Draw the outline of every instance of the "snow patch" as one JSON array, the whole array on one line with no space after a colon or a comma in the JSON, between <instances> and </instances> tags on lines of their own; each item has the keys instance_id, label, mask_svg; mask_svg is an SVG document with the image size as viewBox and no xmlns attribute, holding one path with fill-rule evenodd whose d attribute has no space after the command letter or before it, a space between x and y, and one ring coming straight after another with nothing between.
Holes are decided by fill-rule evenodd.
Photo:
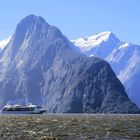
<instances>
[{"instance_id":1,"label":"snow patch","mask_svg":"<svg viewBox=\"0 0 140 140\"><path fill-rule=\"evenodd\" d=\"M129 45L129 43L125 42L124 44L120 45L121 46L117 49L124 49L128 47Z\"/></svg>"},{"instance_id":2,"label":"snow patch","mask_svg":"<svg viewBox=\"0 0 140 140\"><path fill-rule=\"evenodd\" d=\"M5 46L10 42L11 38L11 35L10 37L4 40L0 41L0 48L3 49L4 49Z\"/></svg>"},{"instance_id":3,"label":"snow patch","mask_svg":"<svg viewBox=\"0 0 140 140\"><path fill-rule=\"evenodd\" d=\"M90 49L95 47L102 43L102 42L107 41L111 34L111 32L103 32L92 36L80 38L76 40L72 40L72 41L74 44L75 45L80 47L81 49L81 51L86 51L90 50Z\"/></svg>"}]
</instances>

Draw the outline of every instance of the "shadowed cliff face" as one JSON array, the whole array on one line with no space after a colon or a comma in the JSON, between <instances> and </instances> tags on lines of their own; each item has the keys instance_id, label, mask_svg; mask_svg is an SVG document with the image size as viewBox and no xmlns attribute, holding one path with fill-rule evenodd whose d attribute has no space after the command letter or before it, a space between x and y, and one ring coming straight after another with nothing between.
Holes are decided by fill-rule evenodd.
<instances>
[{"instance_id":1,"label":"shadowed cliff face","mask_svg":"<svg viewBox=\"0 0 140 140\"><path fill-rule=\"evenodd\" d=\"M104 61L98 58L89 58L77 52L75 46L73 46L65 36L63 36L59 29L46 23L43 18L30 15L25 18L18 24L15 32L10 42L2 52L0 56L0 105L1 107L7 103L18 103L22 104L31 103L43 106L47 108L48 112L58 112L81 113L138 113L139 109L129 100L122 85L113 72L107 62Z\"/></svg>"}]
</instances>

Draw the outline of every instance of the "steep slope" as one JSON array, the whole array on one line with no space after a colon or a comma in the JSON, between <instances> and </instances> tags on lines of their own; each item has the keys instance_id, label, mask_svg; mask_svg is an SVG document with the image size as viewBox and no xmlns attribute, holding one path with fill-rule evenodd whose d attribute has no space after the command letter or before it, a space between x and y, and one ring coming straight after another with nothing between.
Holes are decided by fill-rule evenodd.
<instances>
[{"instance_id":1,"label":"steep slope","mask_svg":"<svg viewBox=\"0 0 140 140\"><path fill-rule=\"evenodd\" d=\"M140 68L139 63L140 65L140 46L127 43L128 42L122 42L117 39L111 32L105 32L89 37L86 38L88 39L84 41L84 43L78 39L74 41L73 39L73 42L74 44L80 47L82 53L86 54L88 56L97 56L102 58L109 62L112 68L116 74L117 76L124 85L129 96L139 107L140 105L140 95L139 93L140 89L139 82ZM80 40L82 40L81 37Z\"/></svg>"},{"instance_id":2,"label":"steep slope","mask_svg":"<svg viewBox=\"0 0 140 140\"><path fill-rule=\"evenodd\" d=\"M127 91L129 96L132 100L133 101L139 106L140 106L140 93L139 95L140 88L139 84L140 80L140 46L126 43L124 43L121 45L112 52L110 54L106 59L112 66L112 67L117 74L119 79L120 79L125 86L126 90Z\"/></svg>"},{"instance_id":3,"label":"steep slope","mask_svg":"<svg viewBox=\"0 0 140 140\"><path fill-rule=\"evenodd\" d=\"M10 42L4 49L0 55L0 107L7 103L20 103L25 104L30 102L34 104L41 105L47 108L48 112L60 112L83 113L103 113L101 112L110 113L139 113L140 111L135 104L130 101L125 92L124 88L111 69L108 63L98 58L90 58L75 51L75 48L69 40L64 36L62 34L59 29L45 22L43 18L31 15L25 18L18 24L15 32Z\"/></svg>"}]
</instances>

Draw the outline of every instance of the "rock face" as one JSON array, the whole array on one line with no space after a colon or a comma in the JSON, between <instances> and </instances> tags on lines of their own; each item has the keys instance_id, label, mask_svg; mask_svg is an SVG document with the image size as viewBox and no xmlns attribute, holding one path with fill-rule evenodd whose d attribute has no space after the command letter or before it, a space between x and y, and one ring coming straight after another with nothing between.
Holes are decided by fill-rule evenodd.
<instances>
[{"instance_id":1,"label":"rock face","mask_svg":"<svg viewBox=\"0 0 140 140\"><path fill-rule=\"evenodd\" d=\"M92 56L99 57L105 60L109 63L116 74L125 87L126 91L127 92L130 99L134 102L140 107L140 93L139 95L140 87L139 85L140 81L140 46L138 45L131 44L126 42L121 42L113 33L109 32L105 32L95 35L85 38L80 38L76 40L73 41L74 44L79 47L82 53L86 54L86 56Z\"/></svg>"},{"instance_id":2,"label":"rock face","mask_svg":"<svg viewBox=\"0 0 140 140\"><path fill-rule=\"evenodd\" d=\"M90 58L76 51L76 49L68 39L64 36L62 34L59 29L45 22L43 18L31 15L25 18L18 24L15 32L10 42L4 49L0 55L0 105L1 107L7 103L23 103L21 104L31 103L43 106L47 108L48 112L57 112L80 113L139 113L140 111L135 104L131 102L127 96L123 87L119 80L116 77L108 63L103 60L94 57Z\"/></svg>"}]
</instances>

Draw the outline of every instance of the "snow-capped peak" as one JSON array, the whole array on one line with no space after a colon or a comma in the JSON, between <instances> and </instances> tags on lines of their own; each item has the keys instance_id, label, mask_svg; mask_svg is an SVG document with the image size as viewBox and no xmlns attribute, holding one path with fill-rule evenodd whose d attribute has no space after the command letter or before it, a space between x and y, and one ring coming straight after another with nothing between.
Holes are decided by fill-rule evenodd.
<instances>
[{"instance_id":1,"label":"snow-capped peak","mask_svg":"<svg viewBox=\"0 0 140 140\"><path fill-rule=\"evenodd\" d=\"M99 45L103 42L105 42L109 39L115 39L113 38L117 39L113 33L109 31L105 31L107 32L102 32L92 36L87 37L83 37L76 40L72 40L73 43L77 46L78 46L83 49L90 50L90 49Z\"/></svg>"},{"instance_id":2,"label":"snow-capped peak","mask_svg":"<svg viewBox=\"0 0 140 140\"><path fill-rule=\"evenodd\" d=\"M80 48L81 52L85 53L88 56L95 56L103 58L107 57L110 52L116 47L116 45L120 43L120 41L112 32L106 31L107 32L102 32L92 36L81 38L80 38L76 40L72 40L73 43Z\"/></svg>"},{"instance_id":3,"label":"snow-capped peak","mask_svg":"<svg viewBox=\"0 0 140 140\"><path fill-rule=\"evenodd\" d=\"M11 38L11 36L6 39L1 41L0 42L0 48L3 49L9 42Z\"/></svg>"},{"instance_id":4,"label":"snow-capped peak","mask_svg":"<svg viewBox=\"0 0 140 140\"><path fill-rule=\"evenodd\" d=\"M109 40L108 39L112 33L108 31L105 32L102 32L90 37L91 39L94 38L97 40L99 39L103 41Z\"/></svg>"}]
</instances>

